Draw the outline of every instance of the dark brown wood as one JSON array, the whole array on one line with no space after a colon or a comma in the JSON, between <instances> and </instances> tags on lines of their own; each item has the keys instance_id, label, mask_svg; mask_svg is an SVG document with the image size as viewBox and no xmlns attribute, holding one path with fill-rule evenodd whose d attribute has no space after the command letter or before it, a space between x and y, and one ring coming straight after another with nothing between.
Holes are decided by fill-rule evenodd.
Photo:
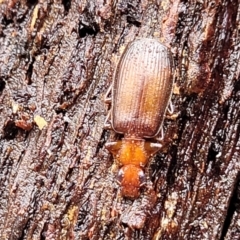
<instances>
[{"instance_id":1,"label":"dark brown wood","mask_svg":"<svg viewBox=\"0 0 240 240\"><path fill-rule=\"evenodd\" d=\"M239 201L240 113L239 109L240 93L239 33L240 5L237 1L138 1L50 1L0 0L0 191L0 239L14 240L19 239L105 239L222 239L239 239ZM122 198L119 193L116 178L117 168L105 147L106 142L121 137L103 128L107 112L103 97L112 80L113 71L120 56L127 44L137 37L154 37L170 48L173 54L176 67L174 94L172 98L176 113L164 122L164 149L151 161L147 174L153 188L146 188L139 198L133 201Z\"/></svg>"}]
</instances>

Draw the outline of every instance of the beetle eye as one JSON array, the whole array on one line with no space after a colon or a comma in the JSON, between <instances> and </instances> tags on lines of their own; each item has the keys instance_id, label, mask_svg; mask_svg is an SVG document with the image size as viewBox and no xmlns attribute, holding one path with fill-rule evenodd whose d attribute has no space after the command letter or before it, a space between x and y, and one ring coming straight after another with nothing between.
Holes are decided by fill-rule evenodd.
<instances>
[{"instance_id":1,"label":"beetle eye","mask_svg":"<svg viewBox=\"0 0 240 240\"><path fill-rule=\"evenodd\" d=\"M120 185L124 177L124 172L122 168L121 168L118 173L116 180L118 183Z\"/></svg>"},{"instance_id":2,"label":"beetle eye","mask_svg":"<svg viewBox=\"0 0 240 240\"><path fill-rule=\"evenodd\" d=\"M138 174L139 178L140 186L141 187L146 184L146 180L144 172L142 170L141 171L140 170Z\"/></svg>"}]
</instances>

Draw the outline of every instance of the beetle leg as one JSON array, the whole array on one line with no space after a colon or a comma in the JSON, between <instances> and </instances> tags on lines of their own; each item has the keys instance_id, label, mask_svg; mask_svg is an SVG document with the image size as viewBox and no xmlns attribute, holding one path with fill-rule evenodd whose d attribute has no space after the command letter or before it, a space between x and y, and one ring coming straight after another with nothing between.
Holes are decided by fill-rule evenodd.
<instances>
[{"instance_id":1,"label":"beetle leg","mask_svg":"<svg viewBox=\"0 0 240 240\"><path fill-rule=\"evenodd\" d=\"M163 128L161 125L160 134L156 137L154 138L159 142L160 142L164 139L164 135Z\"/></svg>"},{"instance_id":2,"label":"beetle leg","mask_svg":"<svg viewBox=\"0 0 240 240\"><path fill-rule=\"evenodd\" d=\"M112 92L113 83L112 82L108 89L104 97L104 101L106 104L110 104L112 100L111 96Z\"/></svg>"},{"instance_id":3,"label":"beetle leg","mask_svg":"<svg viewBox=\"0 0 240 240\"><path fill-rule=\"evenodd\" d=\"M174 109L171 99L170 101L167 109L167 113L170 115L172 115L174 113Z\"/></svg>"},{"instance_id":4,"label":"beetle leg","mask_svg":"<svg viewBox=\"0 0 240 240\"><path fill-rule=\"evenodd\" d=\"M104 128L107 129L112 129L112 126L110 118L111 118L111 111L110 109L105 120L104 124Z\"/></svg>"},{"instance_id":5,"label":"beetle leg","mask_svg":"<svg viewBox=\"0 0 240 240\"><path fill-rule=\"evenodd\" d=\"M174 107L171 100L170 100L167 110L166 119L173 120L175 120L179 117L180 113L181 112L176 112L176 110L174 108ZM174 109L175 111L174 113Z\"/></svg>"},{"instance_id":6,"label":"beetle leg","mask_svg":"<svg viewBox=\"0 0 240 240\"><path fill-rule=\"evenodd\" d=\"M162 144L158 143L146 142L145 145L145 149L146 153L150 156L152 156L162 148Z\"/></svg>"},{"instance_id":7,"label":"beetle leg","mask_svg":"<svg viewBox=\"0 0 240 240\"><path fill-rule=\"evenodd\" d=\"M119 141L111 142L107 142L105 145L105 146L108 150L109 151L115 156L116 156L121 148L122 144L122 141L118 140Z\"/></svg>"}]
</instances>

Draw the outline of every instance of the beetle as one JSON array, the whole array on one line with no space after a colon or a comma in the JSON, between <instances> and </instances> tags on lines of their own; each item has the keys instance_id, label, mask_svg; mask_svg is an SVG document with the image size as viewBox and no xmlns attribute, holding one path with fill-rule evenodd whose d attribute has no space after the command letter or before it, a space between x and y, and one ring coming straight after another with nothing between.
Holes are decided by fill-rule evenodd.
<instances>
[{"instance_id":1,"label":"beetle","mask_svg":"<svg viewBox=\"0 0 240 240\"><path fill-rule=\"evenodd\" d=\"M160 150L162 145L156 139L160 134L166 111L169 105L173 87L172 60L171 54L168 48L155 39L145 38L141 38L128 44L119 61L115 70L113 78L113 82L106 94L105 98L105 102L111 104L111 108L105 122L105 127L109 126L117 133L125 135L121 140L106 143L106 147L112 154L115 160L120 167L118 175L122 196L134 199L140 196L140 187L144 184L144 168L155 153Z\"/></svg>"}]
</instances>

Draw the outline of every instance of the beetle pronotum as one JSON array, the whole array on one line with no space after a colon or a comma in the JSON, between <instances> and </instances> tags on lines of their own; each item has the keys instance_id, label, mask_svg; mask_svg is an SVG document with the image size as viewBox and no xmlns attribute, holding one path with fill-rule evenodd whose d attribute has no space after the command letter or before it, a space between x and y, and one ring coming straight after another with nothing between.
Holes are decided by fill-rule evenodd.
<instances>
[{"instance_id":1,"label":"beetle pronotum","mask_svg":"<svg viewBox=\"0 0 240 240\"><path fill-rule=\"evenodd\" d=\"M161 144L152 139L159 135L162 125L167 107L168 107L172 91L173 82L172 69L172 60L171 55L168 49L158 41L154 39L143 38L132 42L125 49L116 68L113 79L113 83L106 96L106 102L111 102L111 109L106 121L110 120L110 126L116 132L124 135L123 139L113 142L106 143L106 147L113 155L115 160L121 167L119 171L119 176L122 194L125 197L135 198L139 196L144 177L144 168L148 162L150 157L154 155L161 147ZM111 98L108 97L111 91Z\"/></svg>"}]
</instances>

